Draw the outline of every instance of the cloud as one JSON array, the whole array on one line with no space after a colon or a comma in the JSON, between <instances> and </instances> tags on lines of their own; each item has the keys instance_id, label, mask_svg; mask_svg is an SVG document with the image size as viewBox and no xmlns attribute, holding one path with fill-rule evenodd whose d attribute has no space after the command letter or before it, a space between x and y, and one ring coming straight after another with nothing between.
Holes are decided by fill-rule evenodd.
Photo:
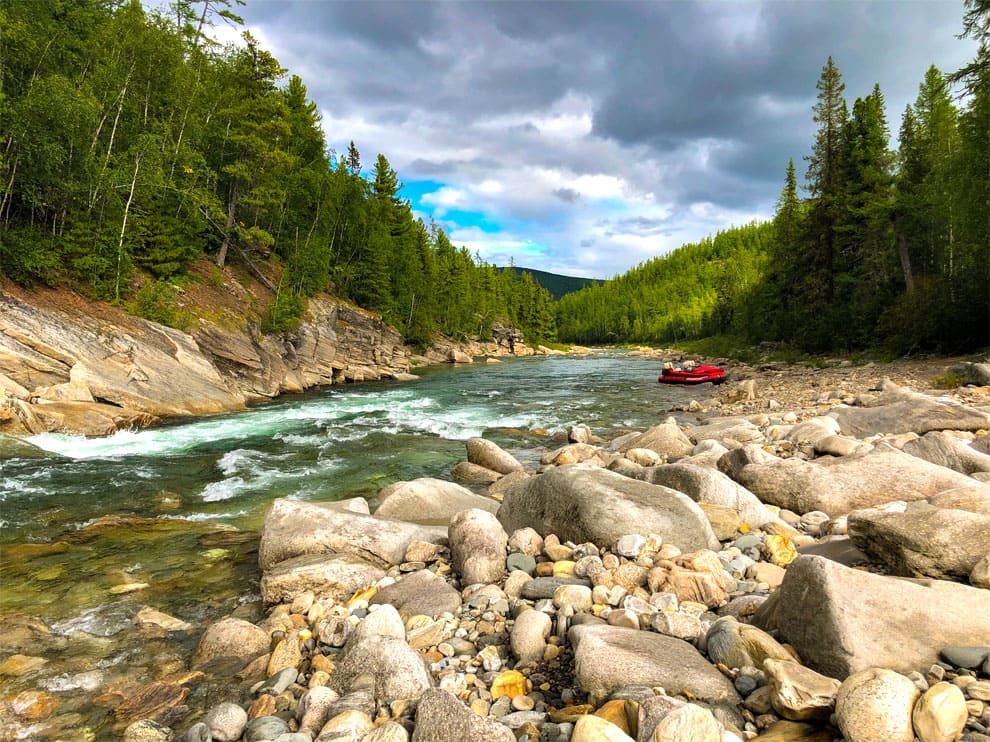
<instances>
[{"instance_id":1,"label":"cloud","mask_svg":"<svg viewBox=\"0 0 990 742\"><path fill-rule=\"evenodd\" d=\"M913 98L929 64L952 71L976 55L975 44L954 38L961 28L962 4L931 0L760 2L443 2L355 2L282 0L250 3L241 10L249 28L286 67L303 78L321 111L329 144L341 152L353 138L367 163L382 151L410 188L417 213L438 219L456 242L500 264L514 257L518 265L575 275L605 277L730 225L770 216L791 157L802 175L815 130L811 112L821 68L830 54L843 74L849 103L879 83L887 101L891 131L898 131L900 112Z\"/></svg>"}]
</instances>

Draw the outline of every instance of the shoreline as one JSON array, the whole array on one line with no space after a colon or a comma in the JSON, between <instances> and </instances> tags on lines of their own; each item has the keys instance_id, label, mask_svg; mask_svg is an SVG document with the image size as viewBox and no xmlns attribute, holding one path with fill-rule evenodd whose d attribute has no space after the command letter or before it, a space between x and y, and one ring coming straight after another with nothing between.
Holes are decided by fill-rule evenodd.
<instances>
[{"instance_id":1,"label":"shoreline","mask_svg":"<svg viewBox=\"0 0 990 742\"><path fill-rule=\"evenodd\" d=\"M481 724L497 738L502 731L486 722L507 726L513 714L529 714L518 718L539 725L553 725L559 739L574 739L581 722L582 727L599 722L581 720L595 710L581 705L593 700L598 712L608 704L614 690L604 696L591 679L581 677L573 665L581 644L570 639L576 615L590 615L612 628L597 631L637 631L637 642L647 635L671 636L701 652L707 663L712 661L703 640L722 614L722 608L736 601L775 594L786 579L789 563L775 551L778 544L800 548L827 544L845 526L846 519L838 515L825 520L785 508L779 509L766 526L743 528L744 521L738 511L734 520L730 513L716 507L705 508L705 517L712 528L722 529L717 533L719 544L716 551L710 551L721 558L724 566L745 555L753 563L739 561L742 571L712 571L713 566L687 548L663 551L664 543L677 547L676 538L668 536L650 546L642 543L636 556L630 550L627 556L610 537L604 542L597 536L589 538L588 543L596 543L597 557L576 539L554 538L552 531L540 535L544 545L533 554L526 553L534 547L513 536L515 530L507 524L503 531L513 545L506 546L502 557L493 561L510 571L493 580L486 577L481 582L490 586L480 589L466 589L479 576L470 577L465 572L464 552L458 557L455 530L443 529L441 533L416 531L419 534L377 567L382 575L371 579L376 592L385 592L426 571L459 589L456 608L451 597L447 609L424 622L419 619L409 622L415 615L402 615L390 631L401 631L402 642L418 656L428 660L427 667L432 680L417 679L419 698L426 709L438 702L430 688L436 686L462 704L469 717L449 706L446 696L440 700L444 711L469 724ZM366 503L355 514L340 513L341 502L331 506L308 504L318 509L299 513L289 519L290 531L276 533L270 512L262 536L261 595L272 605L264 614L245 606L233 612L233 617L254 627L250 631L243 624L239 628L257 636L258 628L265 632L265 644L271 652L262 666L243 657L232 669L229 657L206 660L201 669L195 669L197 661L190 667L183 662L187 676L161 676L151 684L176 702L167 708L150 708L141 700L140 688L124 689L119 702L114 702L109 710L120 733L133 724L151 729L154 723L160 727L172 726L176 735L211 717L218 707L214 690L210 697L214 699L212 705L196 694L203 680L194 674L203 671L221 681L228 672L246 672L245 678L271 681L290 666L276 667L288 661L297 676L286 687L275 692L280 682L269 690L252 694L248 680L239 680L241 691L223 702L233 701L249 717L277 718L286 724L286 729L298 734L299 729L323 730L323 724L317 729L311 718L306 727L298 709L308 706L319 696L329 699L330 693L314 689L326 688L338 697L326 703L327 713L336 708L336 719L347 708L361 713L404 740L396 727L414 731L421 722L415 713L415 703L392 709L382 717L385 698L371 692L374 703L370 707L361 685L342 687L350 682L344 672L331 683L346 655L347 639L352 629L343 629L341 621L355 628L373 617L382 622L388 614L385 605L372 610L374 595L359 596L364 589L346 578L346 570L333 578L339 586L327 592L327 578L305 572L289 577L278 572L279 584L295 586L287 589L273 587L278 564L284 563L291 552L284 549L299 538L297 528L330 516L335 534L348 522L362 523L361 529L366 529L379 522L375 516L361 514L370 511ZM849 409L873 409L863 404L875 404L879 394L899 394L888 385L882 392L884 376L919 380L935 369L944 372L944 367L927 361L829 369L780 369L736 366L737 375L725 387L706 389L696 409L688 412L687 420L693 415L694 425L689 420L678 426L663 423L656 427L664 430L666 437L647 437L636 442L598 441L577 428L571 430L572 443L548 451L538 470L527 472L524 480L531 483L554 473L570 471L568 464L583 462L595 465L591 471L604 472L600 476L614 476L638 486L656 487L640 480L664 470L672 460L676 466L706 467L715 472L713 452L720 441L731 448L718 457L747 449L741 441L747 436L755 443L758 439L777 456L811 467L822 455L815 445L831 452L825 458L853 461L864 452L854 448L870 445L869 438L832 436L835 440L824 442L829 436L818 436L821 440L812 443L813 436L790 438L795 428L812 419L850 403ZM584 590L570 591L581 594L580 600L574 597L557 600L556 590L566 583L553 583L553 590L542 597L512 594L518 588L521 592L523 584L519 575L511 585L505 581L522 566L528 580L563 578L577 581L591 592L593 611L584 607ZM526 606L551 617L551 631L542 640L528 636L532 644L542 649L537 659L535 649L526 650L521 643L524 635L516 637L516 626ZM469 504L477 507L483 498L496 510L505 504L508 481L520 475L499 474L489 489L488 498L473 492L469 494L478 500L458 501L446 518ZM747 724L755 724L746 714L747 705L736 705L736 711L727 715L716 713L713 718L724 727L740 732L734 739L749 738ZM662 563L668 571L667 582L640 583L638 577L624 587L624 594L610 592L649 562L656 570ZM377 541L372 531L361 530L354 543L332 542L332 549L339 554L358 553L367 555ZM675 610L662 609L655 603L657 595L671 594L677 595L680 578L675 576L685 574L707 575L690 577L691 590L680 594ZM990 406L990 387L956 390L955 396L979 408ZM157 632L163 638L176 631L189 631L189 629L176 629L164 613L150 619L145 614L145 631ZM468 464L495 472L488 467L501 467L498 454L489 450L489 459L472 453L468 445ZM670 699L662 702L683 709L691 697L634 696L640 708L659 702L655 698ZM732 685L740 685L752 692L770 687L754 675L758 687L749 690L749 681L739 680L749 676L738 671L723 675ZM604 573L586 571L588 561L579 570L577 564L588 558L599 559L610 577L595 577ZM43 711L46 694L31 696L31 713L37 713L42 724L46 714ZM183 716L186 694L198 698L195 704L201 711ZM516 683L503 702L496 691L500 687L495 681ZM269 563L271 551L265 544L281 544L280 560ZM876 441L892 441L903 447L911 438L881 435ZM721 594L715 588L725 580L735 581L736 589L729 589L730 581L722 585L726 597L716 599L713 605L706 604ZM971 442L986 439L986 429L960 439ZM405 511L405 517L422 516L422 504ZM479 556L488 553L486 546L475 544L468 551ZM687 448L677 449L674 440L686 435L690 441ZM445 502L447 495L434 494L426 502ZM961 668L952 664L951 675L966 677ZM773 706L767 712L779 720L787 721ZM322 558L313 553L308 556L314 569ZM529 669L518 652L530 651ZM746 466L766 465L768 462L757 459L750 461ZM700 664L696 671L717 683ZM211 548L223 548L219 532ZM398 643L390 646L402 655L408 654ZM23 724L22 717L15 713L10 723ZM750 389L744 376L750 376L756 388ZM366 699L353 708L348 706L359 697ZM760 731L767 727L766 719L753 729ZM358 579L361 584L367 587L368 574ZM390 513L389 517L403 518L402 511ZM523 680L505 673L521 672ZM752 535L757 536L757 547L753 552ZM184 720L177 718L169 723L170 715L179 714ZM703 609L691 607L699 598ZM501 637L497 641L482 640L483 637ZM649 616L647 625L643 626L641 616ZM374 723L363 734L373 734ZM729 401L745 392L746 398ZM933 395L923 395L925 399L939 399ZM198 640L202 649L206 634ZM29 649L18 656L31 656ZM978 668L974 676L978 681L981 676ZM845 440L846 451L838 451ZM645 602L643 605L631 599L634 597ZM688 486L684 482L676 487L682 489ZM417 551L409 552L415 541ZM332 720L329 716L323 720L325 725ZM464 642L474 644L474 652ZM278 722L268 719L268 723L278 726ZM322 612L312 608L320 604ZM596 624L589 617L585 623ZM634 569L637 561L646 560ZM49 719L57 724L58 716ZM282 703L289 705L279 711ZM488 652L488 646L498 651ZM727 529L734 523L731 534Z\"/></svg>"}]
</instances>

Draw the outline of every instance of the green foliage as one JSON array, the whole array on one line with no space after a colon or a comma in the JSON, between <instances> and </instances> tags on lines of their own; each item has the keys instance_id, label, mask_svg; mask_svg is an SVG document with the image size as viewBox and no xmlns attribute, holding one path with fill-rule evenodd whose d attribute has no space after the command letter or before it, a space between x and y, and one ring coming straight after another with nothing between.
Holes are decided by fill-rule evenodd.
<instances>
[{"instance_id":1,"label":"green foliage","mask_svg":"<svg viewBox=\"0 0 990 742\"><path fill-rule=\"evenodd\" d=\"M233 11L242 0L176 0L166 15L146 12L139 3L66 3L61 0L8 0L0 6L0 183L0 273L22 284L66 282L94 297L114 301L126 300L133 284L151 276L129 304L143 316L172 325L185 322L169 280L183 277L192 261L211 255L218 268L206 281L220 287L228 259L257 276L280 275L279 287L263 324L267 333L295 330L309 297L327 289L380 313L412 342L427 344L438 331L460 337L489 332L495 324L515 322L533 341L554 337L552 299L529 278L499 277L493 267L451 244L442 230L415 221L398 177L385 156L379 153L368 181L362 176L360 154L352 141L344 159L329 156L318 110L299 76L288 76L277 60L246 32L243 45L220 49L210 38L213 23L242 24Z\"/></svg>"},{"instance_id":2,"label":"green foliage","mask_svg":"<svg viewBox=\"0 0 990 742\"><path fill-rule=\"evenodd\" d=\"M305 308L302 298L290 292L278 292L262 321L261 330L265 333L275 333L290 332L297 329Z\"/></svg>"},{"instance_id":3,"label":"green foliage","mask_svg":"<svg viewBox=\"0 0 990 742\"><path fill-rule=\"evenodd\" d=\"M177 287L165 280L159 280L147 283L138 290L131 304L128 308L132 313L154 322L185 331L189 329L192 324L192 318L189 312L179 306L177 301L178 295Z\"/></svg>"},{"instance_id":4,"label":"green foliage","mask_svg":"<svg viewBox=\"0 0 990 742\"><path fill-rule=\"evenodd\" d=\"M955 389L964 385L966 381L951 370L943 374L935 377L931 379L931 384L933 388L946 390Z\"/></svg>"}]
</instances>

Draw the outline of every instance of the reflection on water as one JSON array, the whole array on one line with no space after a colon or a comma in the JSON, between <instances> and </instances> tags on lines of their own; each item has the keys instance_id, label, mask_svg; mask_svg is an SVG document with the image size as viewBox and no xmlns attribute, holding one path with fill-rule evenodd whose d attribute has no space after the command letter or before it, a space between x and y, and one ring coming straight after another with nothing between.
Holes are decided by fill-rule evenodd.
<instances>
[{"instance_id":1,"label":"reflection on water","mask_svg":"<svg viewBox=\"0 0 990 742\"><path fill-rule=\"evenodd\" d=\"M598 355L586 358L509 359L506 363L429 370L416 382L363 384L290 397L252 410L95 439L47 434L29 439L47 455L0 460L0 668L5 697L29 690L46 692L59 706L47 723L66 730L90 728L100 736L112 728L112 689L133 687L188 668L188 658L205 623L228 613L257 618L257 538L268 504L277 497L324 500L373 495L390 482L425 476L444 477L464 455L464 440L483 434L514 452L530 468L570 423L584 422L604 438L657 423L672 403L707 394L707 390L674 389L656 384L657 364L641 359ZM229 678L199 683L187 701L194 709L229 692ZM145 605L193 625L192 629L173 631L134 619ZM53 736L22 718L16 721L28 736Z\"/></svg>"}]
</instances>

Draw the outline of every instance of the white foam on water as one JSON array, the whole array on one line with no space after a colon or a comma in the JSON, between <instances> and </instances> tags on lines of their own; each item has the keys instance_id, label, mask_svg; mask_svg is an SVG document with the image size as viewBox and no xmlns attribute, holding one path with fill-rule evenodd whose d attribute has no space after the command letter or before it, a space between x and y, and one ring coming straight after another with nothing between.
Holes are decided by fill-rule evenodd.
<instances>
[{"instance_id":1,"label":"white foam on water","mask_svg":"<svg viewBox=\"0 0 990 742\"><path fill-rule=\"evenodd\" d=\"M134 612L132 608L119 603L110 603L93 608L83 610L78 616L51 624L51 631L56 634L65 635L81 632L100 637L107 637L112 636L132 626Z\"/></svg>"},{"instance_id":2,"label":"white foam on water","mask_svg":"<svg viewBox=\"0 0 990 742\"><path fill-rule=\"evenodd\" d=\"M163 520L178 520L192 522L205 522L242 517L248 514L248 510L239 510L230 512L218 513L194 513L179 515L162 515L158 517Z\"/></svg>"},{"instance_id":3,"label":"white foam on water","mask_svg":"<svg viewBox=\"0 0 990 742\"><path fill-rule=\"evenodd\" d=\"M204 502L215 502L227 500L236 497L238 493L250 488L247 482L241 477L234 477L230 478L207 484L199 495Z\"/></svg>"}]
</instances>

